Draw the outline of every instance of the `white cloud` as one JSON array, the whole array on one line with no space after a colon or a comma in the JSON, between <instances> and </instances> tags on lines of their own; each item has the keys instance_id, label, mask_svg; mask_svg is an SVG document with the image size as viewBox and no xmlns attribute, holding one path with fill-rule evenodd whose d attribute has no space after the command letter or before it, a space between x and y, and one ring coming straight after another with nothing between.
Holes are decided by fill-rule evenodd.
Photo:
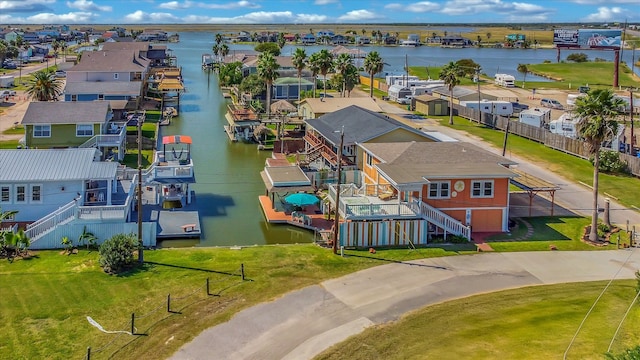
<instances>
[{"instance_id":1,"label":"white cloud","mask_svg":"<svg viewBox=\"0 0 640 360\"><path fill-rule=\"evenodd\" d=\"M620 7L614 7L610 8L604 7L599 7L598 12L589 15L583 19L583 21L590 22L600 22L616 20L621 20L625 17L628 12Z\"/></svg>"},{"instance_id":2,"label":"white cloud","mask_svg":"<svg viewBox=\"0 0 640 360\"><path fill-rule=\"evenodd\" d=\"M638 0L607 0L606 2L601 0L571 0L570 2L583 5L597 5L605 3L612 4L632 4L636 5L638 4Z\"/></svg>"},{"instance_id":3,"label":"white cloud","mask_svg":"<svg viewBox=\"0 0 640 360\"><path fill-rule=\"evenodd\" d=\"M314 3L316 5L326 5L334 3L338 3L338 0L315 0Z\"/></svg>"},{"instance_id":4,"label":"white cloud","mask_svg":"<svg viewBox=\"0 0 640 360\"><path fill-rule=\"evenodd\" d=\"M53 4L57 1L53 0L4 0L0 2L0 10L10 12L38 12L51 11L51 9L46 5Z\"/></svg>"},{"instance_id":5,"label":"white cloud","mask_svg":"<svg viewBox=\"0 0 640 360\"><path fill-rule=\"evenodd\" d=\"M124 18L124 22L133 24L138 23L182 23L183 20L169 13L148 13L138 10L133 13L127 14Z\"/></svg>"},{"instance_id":6,"label":"white cloud","mask_svg":"<svg viewBox=\"0 0 640 360\"><path fill-rule=\"evenodd\" d=\"M66 14L40 13L26 18L26 23L41 24L68 23L78 23L82 24L93 23L97 17L97 15L93 13L89 12L71 12Z\"/></svg>"},{"instance_id":7,"label":"white cloud","mask_svg":"<svg viewBox=\"0 0 640 360\"><path fill-rule=\"evenodd\" d=\"M241 9L245 8L250 9L255 9L261 6L257 4L249 1L244 0L219 4L212 3L196 2L187 0L183 2L177 1L172 1L159 4L159 8L167 9L172 10L177 10L193 8L222 9L226 10L235 9Z\"/></svg>"},{"instance_id":8,"label":"white cloud","mask_svg":"<svg viewBox=\"0 0 640 360\"><path fill-rule=\"evenodd\" d=\"M312 14L297 14L296 18L293 23L321 23L326 22L328 21L328 17L324 15Z\"/></svg>"},{"instance_id":9,"label":"white cloud","mask_svg":"<svg viewBox=\"0 0 640 360\"><path fill-rule=\"evenodd\" d=\"M68 7L78 9L82 11L88 12L92 11L111 12L113 7L109 6L100 6L89 0L77 0L72 2L68 1L66 3Z\"/></svg>"},{"instance_id":10,"label":"white cloud","mask_svg":"<svg viewBox=\"0 0 640 360\"><path fill-rule=\"evenodd\" d=\"M385 9L418 13L422 13L426 12L435 11L439 9L440 5L436 3L427 1L423 1L419 2L411 3L408 4L392 3L384 6Z\"/></svg>"},{"instance_id":11,"label":"white cloud","mask_svg":"<svg viewBox=\"0 0 640 360\"><path fill-rule=\"evenodd\" d=\"M360 10L356 10L350 11L343 15L337 18L340 21L348 21L346 22L355 21L359 21L374 20L381 19L382 17L372 12L367 10L362 9Z\"/></svg>"},{"instance_id":12,"label":"white cloud","mask_svg":"<svg viewBox=\"0 0 640 360\"><path fill-rule=\"evenodd\" d=\"M534 4L521 2L504 2L501 0L453 0L445 3L444 7L439 12L449 15L491 14L507 15L505 19L493 17L490 19L486 19L486 21L497 21L521 19L520 22L547 21L548 16L552 14L554 10Z\"/></svg>"}]
</instances>

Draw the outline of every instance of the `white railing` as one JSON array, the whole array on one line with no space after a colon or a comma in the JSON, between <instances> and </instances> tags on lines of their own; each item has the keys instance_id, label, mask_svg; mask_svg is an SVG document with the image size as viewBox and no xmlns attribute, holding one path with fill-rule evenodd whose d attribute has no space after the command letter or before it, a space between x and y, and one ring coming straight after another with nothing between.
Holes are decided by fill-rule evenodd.
<instances>
[{"instance_id":1,"label":"white railing","mask_svg":"<svg viewBox=\"0 0 640 360\"><path fill-rule=\"evenodd\" d=\"M423 215L426 220L443 229L455 235L459 235L469 239L471 238L471 228L463 224L456 219L433 207L421 201L417 201L411 204L414 210L419 210L420 214Z\"/></svg>"},{"instance_id":2,"label":"white railing","mask_svg":"<svg viewBox=\"0 0 640 360\"><path fill-rule=\"evenodd\" d=\"M101 146L117 146L122 143L126 135L126 125L127 124L123 123L119 125L118 124L117 133L109 134L98 134L94 136L79 146L79 148L89 148Z\"/></svg>"},{"instance_id":3,"label":"white railing","mask_svg":"<svg viewBox=\"0 0 640 360\"><path fill-rule=\"evenodd\" d=\"M340 209L347 219L364 218L369 218L369 219L377 217L381 219L383 218L396 217L410 217L415 218L420 216L420 214L416 212L410 207L408 203L404 202L389 204L381 204L377 203L363 204L345 205L345 203L341 201Z\"/></svg>"},{"instance_id":4,"label":"white railing","mask_svg":"<svg viewBox=\"0 0 640 360\"><path fill-rule=\"evenodd\" d=\"M340 184L340 197L352 197L358 195L358 188L353 184ZM337 186L334 184L328 184L329 196L330 201L335 205L336 196L337 192Z\"/></svg>"},{"instance_id":5,"label":"white railing","mask_svg":"<svg viewBox=\"0 0 640 360\"><path fill-rule=\"evenodd\" d=\"M193 166L189 164L190 165L165 165L159 166L157 165L152 167L152 178L188 178L193 176ZM151 180L150 178L146 180Z\"/></svg>"},{"instance_id":6,"label":"white railing","mask_svg":"<svg viewBox=\"0 0 640 360\"><path fill-rule=\"evenodd\" d=\"M60 224L65 223L76 217L77 201L75 200L61 207L55 211L32 223L27 225L25 233L32 242L38 240L39 237Z\"/></svg>"}]
</instances>

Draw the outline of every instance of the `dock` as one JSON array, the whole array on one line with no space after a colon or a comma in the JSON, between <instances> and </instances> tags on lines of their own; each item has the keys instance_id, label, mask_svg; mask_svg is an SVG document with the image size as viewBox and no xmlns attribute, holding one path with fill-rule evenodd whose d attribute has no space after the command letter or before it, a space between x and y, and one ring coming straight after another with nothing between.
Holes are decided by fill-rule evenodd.
<instances>
[{"instance_id":1,"label":"dock","mask_svg":"<svg viewBox=\"0 0 640 360\"><path fill-rule=\"evenodd\" d=\"M176 211L154 210L151 215L152 219L157 215L157 233L156 237L158 240L169 239L201 238L202 230L199 218L199 213L196 211Z\"/></svg>"},{"instance_id":2,"label":"dock","mask_svg":"<svg viewBox=\"0 0 640 360\"><path fill-rule=\"evenodd\" d=\"M259 200L260 204L266 219L268 223L279 224L286 224L318 232L325 232L330 230L334 224L334 220L327 220L326 215L321 212L317 206L306 206L303 211L299 211L288 214L283 211L277 211L273 208L271 200L268 196L260 195ZM299 215L305 215L303 217Z\"/></svg>"}]
</instances>

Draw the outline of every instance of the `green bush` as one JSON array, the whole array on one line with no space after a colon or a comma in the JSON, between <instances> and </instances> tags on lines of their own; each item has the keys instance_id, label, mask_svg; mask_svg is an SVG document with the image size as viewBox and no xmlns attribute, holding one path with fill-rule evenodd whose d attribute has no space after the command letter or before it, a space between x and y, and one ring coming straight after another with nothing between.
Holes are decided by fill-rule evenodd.
<instances>
[{"instance_id":1,"label":"green bush","mask_svg":"<svg viewBox=\"0 0 640 360\"><path fill-rule=\"evenodd\" d=\"M138 242L135 234L118 234L107 240L99 246L99 263L105 272L112 274L117 274L132 267L134 263L134 252L138 247Z\"/></svg>"},{"instance_id":2,"label":"green bush","mask_svg":"<svg viewBox=\"0 0 640 360\"><path fill-rule=\"evenodd\" d=\"M578 63L587 62L588 60L588 56L584 53L574 53L569 55L566 58L568 62L569 61Z\"/></svg>"},{"instance_id":3,"label":"green bush","mask_svg":"<svg viewBox=\"0 0 640 360\"><path fill-rule=\"evenodd\" d=\"M610 173L614 173L629 174L630 172L628 166L626 162L620 159L618 152L609 150L600 150L600 157L599 170L603 172ZM593 165L594 159L592 157L590 160Z\"/></svg>"}]
</instances>

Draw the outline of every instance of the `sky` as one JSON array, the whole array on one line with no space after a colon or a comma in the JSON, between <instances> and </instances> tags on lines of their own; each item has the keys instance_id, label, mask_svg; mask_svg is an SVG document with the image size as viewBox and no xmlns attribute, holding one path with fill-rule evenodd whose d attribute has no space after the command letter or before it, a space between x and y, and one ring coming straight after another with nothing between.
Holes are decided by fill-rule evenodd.
<instances>
[{"instance_id":1,"label":"sky","mask_svg":"<svg viewBox=\"0 0 640 360\"><path fill-rule=\"evenodd\" d=\"M562 22L581 23L606 23L619 22L640 23L640 0L520 0L516 1L500 0L435 0L423 1L399 0L193 0L0 0L0 24L161 24L166 23L233 24L273 24L278 23L299 24L346 23L424 23L428 24L449 23L531 23L535 22L558 23Z\"/></svg>"}]
</instances>

